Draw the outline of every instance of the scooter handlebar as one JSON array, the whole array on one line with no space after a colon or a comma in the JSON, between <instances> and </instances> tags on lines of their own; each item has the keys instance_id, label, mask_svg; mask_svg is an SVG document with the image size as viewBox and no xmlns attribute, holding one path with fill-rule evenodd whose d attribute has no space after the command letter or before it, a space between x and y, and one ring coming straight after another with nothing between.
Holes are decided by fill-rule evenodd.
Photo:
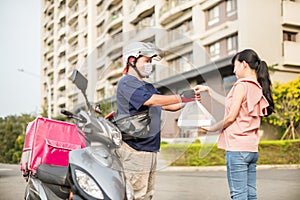
<instances>
[{"instance_id":1,"label":"scooter handlebar","mask_svg":"<svg viewBox=\"0 0 300 200\"><path fill-rule=\"evenodd\" d=\"M61 112L62 114L69 118L73 118L77 120L82 121L82 118L81 118L69 111L62 109Z\"/></svg>"},{"instance_id":2,"label":"scooter handlebar","mask_svg":"<svg viewBox=\"0 0 300 200\"><path fill-rule=\"evenodd\" d=\"M63 109L62 108L61 113L68 117L72 117L75 115L71 112Z\"/></svg>"}]
</instances>

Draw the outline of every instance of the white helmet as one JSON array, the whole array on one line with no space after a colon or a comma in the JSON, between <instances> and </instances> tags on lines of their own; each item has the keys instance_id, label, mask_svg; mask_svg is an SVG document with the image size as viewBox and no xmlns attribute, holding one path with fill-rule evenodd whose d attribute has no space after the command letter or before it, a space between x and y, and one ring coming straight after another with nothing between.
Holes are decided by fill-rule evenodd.
<instances>
[{"instance_id":1,"label":"white helmet","mask_svg":"<svg viewBox=\"0 0 300 200\"><path fill-rule=\"evenodd\" d=\"M163 56L163 52L153 44L152 43L136 42L132 42L123 48L123 61L127 66L128 58L132 56L136 58L137 58L140 56L144 56L148 57L153 58L156 60L160 60Z\"/></svg>"}]
</instances>

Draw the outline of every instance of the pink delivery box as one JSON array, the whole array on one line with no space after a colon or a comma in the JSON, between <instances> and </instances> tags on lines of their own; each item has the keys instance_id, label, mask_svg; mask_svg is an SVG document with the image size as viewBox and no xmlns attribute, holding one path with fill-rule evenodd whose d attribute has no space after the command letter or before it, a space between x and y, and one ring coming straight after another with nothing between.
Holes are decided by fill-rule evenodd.
<instances>
[{"instance_id":1,"label":"pink delivery box","mask_svg":"<svg viewBox=\"0 0 300 200\"><path fill-rule=\"evenodd\" d=\"M26 130L26 134L23 148L21 160L20 164L23 175L28 174L29 170L34 174L36 170L40 164L48 164L60 166L68 166L68 156L70 151L77 149L84 148L86 145L86 141L83 133L76 125L71 123L39 117L33 121L29 123Z\"/></svg>"}]
</instances>

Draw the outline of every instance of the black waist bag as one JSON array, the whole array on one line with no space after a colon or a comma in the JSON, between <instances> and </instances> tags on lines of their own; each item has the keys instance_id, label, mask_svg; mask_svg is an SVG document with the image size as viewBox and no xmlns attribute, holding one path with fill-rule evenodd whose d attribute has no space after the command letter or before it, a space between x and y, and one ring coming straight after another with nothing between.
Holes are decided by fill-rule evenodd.
<instances>
[{"instance_id":1,"label":"black waist bag","mask_svg":"<svg viewBox=\"0 0 300 200\"><path fill-rule=\"evenodd\" d=\"M149 115L149 110L145 110L131 115L117 115L113 123L117 126L122 133L123 135L123 140L129 139L140 138L145 138L149 137L149 125L151 121L151 119Z\"/></svg>"}]
</instances>

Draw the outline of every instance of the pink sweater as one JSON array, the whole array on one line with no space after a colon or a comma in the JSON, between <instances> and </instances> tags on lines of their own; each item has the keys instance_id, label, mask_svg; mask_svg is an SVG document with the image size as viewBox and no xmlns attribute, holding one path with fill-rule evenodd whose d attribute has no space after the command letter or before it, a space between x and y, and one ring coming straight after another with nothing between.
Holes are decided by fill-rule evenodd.
<instances>
[{"instance_id":1,"label":"pink sweater","mask_svg":"<svg viewBox=\"0 0 300 200\"><path fill-rule=\"evenodd\" d=\"M234 85L228 94L225 101L225 116L228 114L231 106L232 98L234 89L237 84L243 84L245 88L245 95L241 107L240 111L237 117L233 123L225 129L222 130L218 143L218 147L224 149L228 151L237 151L258 152L258 147L259 139L258 130L260 126L260 116L266 115L266 109L269 105L267 101L263 95L261 86L253 80L244 78L238 80ZM265 110L265 112L262 111Z\"/></svg>"}]
</instances>

